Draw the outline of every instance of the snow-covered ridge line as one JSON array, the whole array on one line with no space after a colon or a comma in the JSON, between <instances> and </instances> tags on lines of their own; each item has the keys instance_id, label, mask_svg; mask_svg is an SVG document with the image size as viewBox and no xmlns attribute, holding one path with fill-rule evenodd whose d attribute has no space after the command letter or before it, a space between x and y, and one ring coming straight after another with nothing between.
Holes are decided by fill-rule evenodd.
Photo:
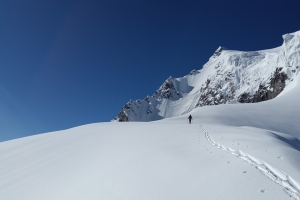
<instances>
[{"instance_id":1,"label":"snow-covered ridge line","mask_svg":"<svg viewBox=\"0 0 300 200\"><path fill-rule=\"evenodd\" d=\"M159 120L164 118L175 117L189 112L196 107L233 103L252 103L264 101L272 99L278 96L294 79L300 71L300 31L283 35L283 44L279 47L267 50L251 51L242 51L228 50L220 47L215 51L206 64L204 64L201 70L193 70L186 76L179 78L169 77L152 96L148 96L142 100L130 101L124 105L117 117L112 120L120 122L125 121L150 121Z\"/></svg>"},{"instance_id":2,"label":"snow-covered ridge line","mask_svg":"<svg viewBox=\"0 0 300 200\"><path fill-rule=\"evenodd\" d=\"M230 154L234 155L249 164L252 165L262 173L273 181L282 186L283 190L291 197L292 197L296 200L300 200L300 184L298 183L291 177L285 173L271 166L265 162L254 157L240 150L235 150L228 147L226 147L214 141L211 137L208 131L201 125L198 126L204 131L206 139L211 145L215 146L219 149L224 151Z\"/></svg>"}]
</instances>

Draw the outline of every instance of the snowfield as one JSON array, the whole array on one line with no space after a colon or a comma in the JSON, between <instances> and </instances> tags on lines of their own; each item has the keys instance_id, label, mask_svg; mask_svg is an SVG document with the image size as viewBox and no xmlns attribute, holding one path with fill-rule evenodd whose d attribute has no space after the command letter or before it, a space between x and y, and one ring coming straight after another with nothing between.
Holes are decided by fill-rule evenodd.
<instances>
[{"instance_id":1,"label":"snowfield","mask_svg":"<svg viewBox=\"0 0 300 200\"><path fill-rule=\"evenodd\" d=\"M114 199L130 200L153 199L158 200L173 199L194 199L215 200L219 199L242 200L262 199L269 200L300 199L300 130L299 126L300 114L300 74L300 32L284 35L284 42L281 47L269 50L250 52L243 52L218 49L201 71L195 70L185 77L175 79L170 77L153 96L126 104L116 120L132 121L125 123L95 123L55 132L41 134L0 143L0 200L85 200ZM284 90L272 100L255 103L238 103L239 95L246 94L244 100L255 94L262 83L269 84L270 77L280 67L282 71L286 82L282 85L280 81L266 89L271 95L273 90L284 86ZM193 117L192 124L187 124L190 113ZM220 88L221 95L210 88ZM150 122L132 122L135 121L148 121L162 119L162 120ZM194 108L199 103L207 106ZM200 101L202 93L208 95ZM208 106L216 102L220 105ZM227 77L218 78L219 74Z\"/></svg>"},{"instance_id":2,"label":"snowfield","mask_svg":"<svg viewBox=\"0 0 300 200\"><path fill-rule=\"evenodd\" d=\"M0 143L0 199L7 200L54 200L69 200L128 199L242 199L248 200L257 199L277 200L290 199L300 199L300 165L299 102L300 88L298 76L293 87L287 88L287 92L272 100L253 104L230 104L197 108L191 112L193 116L193 124L189 125L186 120L188 115L151 122L103 123L92 124L61 131L32 136Z\"/></svg>"}]
</instances>

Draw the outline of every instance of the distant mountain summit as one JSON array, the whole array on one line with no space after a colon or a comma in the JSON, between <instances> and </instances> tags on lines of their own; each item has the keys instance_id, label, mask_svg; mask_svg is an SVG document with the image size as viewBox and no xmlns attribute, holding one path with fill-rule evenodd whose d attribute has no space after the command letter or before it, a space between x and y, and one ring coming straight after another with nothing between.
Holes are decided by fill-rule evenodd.
<instances>
[{"instance_id":1,"label":"distant mountain summit","mask_svg":"<svg viewBox=\"0 0 300 200\"><path fill-rule=\"evenodd\" d=\"M142 100L130 101L124 105L117 117L112 120L120 122L127 121L150 121L182 115L192 110L196 107L233 103L254 103L269 100L279 95L287 85L293 82L300 69L300 31L283 35L283 44L279 47L272 49L257 51L244 51L228 50L223 47L219 47L213 54L201 70L194 70L184 77L178 78L169 77L152 96L148 96Z\"/></svg>"}]
</instances>

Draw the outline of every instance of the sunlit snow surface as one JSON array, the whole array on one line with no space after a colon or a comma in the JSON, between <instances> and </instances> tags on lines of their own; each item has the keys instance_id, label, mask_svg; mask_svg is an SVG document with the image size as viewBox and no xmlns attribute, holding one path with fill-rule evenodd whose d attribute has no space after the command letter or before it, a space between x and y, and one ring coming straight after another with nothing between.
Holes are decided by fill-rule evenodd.
<instances>
[{"instance_id":1,"label":"sunlit snow surface","mask_svg":"<svg viewBox=\"0 0 300 200\"><path fill-rule=\"evenodd\" d=\"M236 104L204 107L195 109L192 113L193 117L193 124L189 125L187 121L188 114L180 117L151 122L105 123L91 124L62 131L43 134L0 143L0 199L19 200L46 200L119 199L246 199L299 199L300 165L300 150L299 133L300 108L299 103L300 87L298 83L294 87L281 96L269 101L255 104Z\"/></svg>"},{"instance_id":2,"label":"sunlit snow surface","mask_svg":"<svg viewBox=\"0 0 300 200\"><path fill-rule=\"evenodd\" d=\"M299 126L300 114L300 76L294 76L294 80L284 91L281 95L272 100L259 103L247 104L230 104L197 108L191 112L181 116L153 122L101 123L86 125L62 131L47 133L0 143L0 200L57 200L142 199L214 199L247 200L260 199L269 200L300 199L300 130ZM186 107L180 109L188 109L195 99L184 98ZM193 117L192 125L188 124L187 118L190 113ZM287 35L284 39L287 44L293 39ZM177 106L173 106L174 113Z\"/></svg>"}]
</instances>

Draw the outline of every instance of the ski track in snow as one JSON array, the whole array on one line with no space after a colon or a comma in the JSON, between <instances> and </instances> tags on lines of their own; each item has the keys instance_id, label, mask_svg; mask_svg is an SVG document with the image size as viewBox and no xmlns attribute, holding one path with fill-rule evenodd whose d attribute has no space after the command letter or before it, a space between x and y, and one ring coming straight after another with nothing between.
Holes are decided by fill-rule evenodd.
<instances>
[{"instance_id":1,"label":"ski track in snow","mask_svg":"<svg viewBox=\"0 0 300 200\"><path fill-rule=\"evenodd\" d=\"M243 160L247 163L254 166L257 169L263 174L273 181L282 186L283 190L291 197L292 197L297 200L300 200L300 185L292 178L287 174L271 166L265 162L254 157L240 150L235 150L215 142L210 136L208 131L201 125L200 126L205 133L205 136L207 140L211 145L215 146L219 149L224 151L237 157Z\"/></svg>"}]
</instances>

